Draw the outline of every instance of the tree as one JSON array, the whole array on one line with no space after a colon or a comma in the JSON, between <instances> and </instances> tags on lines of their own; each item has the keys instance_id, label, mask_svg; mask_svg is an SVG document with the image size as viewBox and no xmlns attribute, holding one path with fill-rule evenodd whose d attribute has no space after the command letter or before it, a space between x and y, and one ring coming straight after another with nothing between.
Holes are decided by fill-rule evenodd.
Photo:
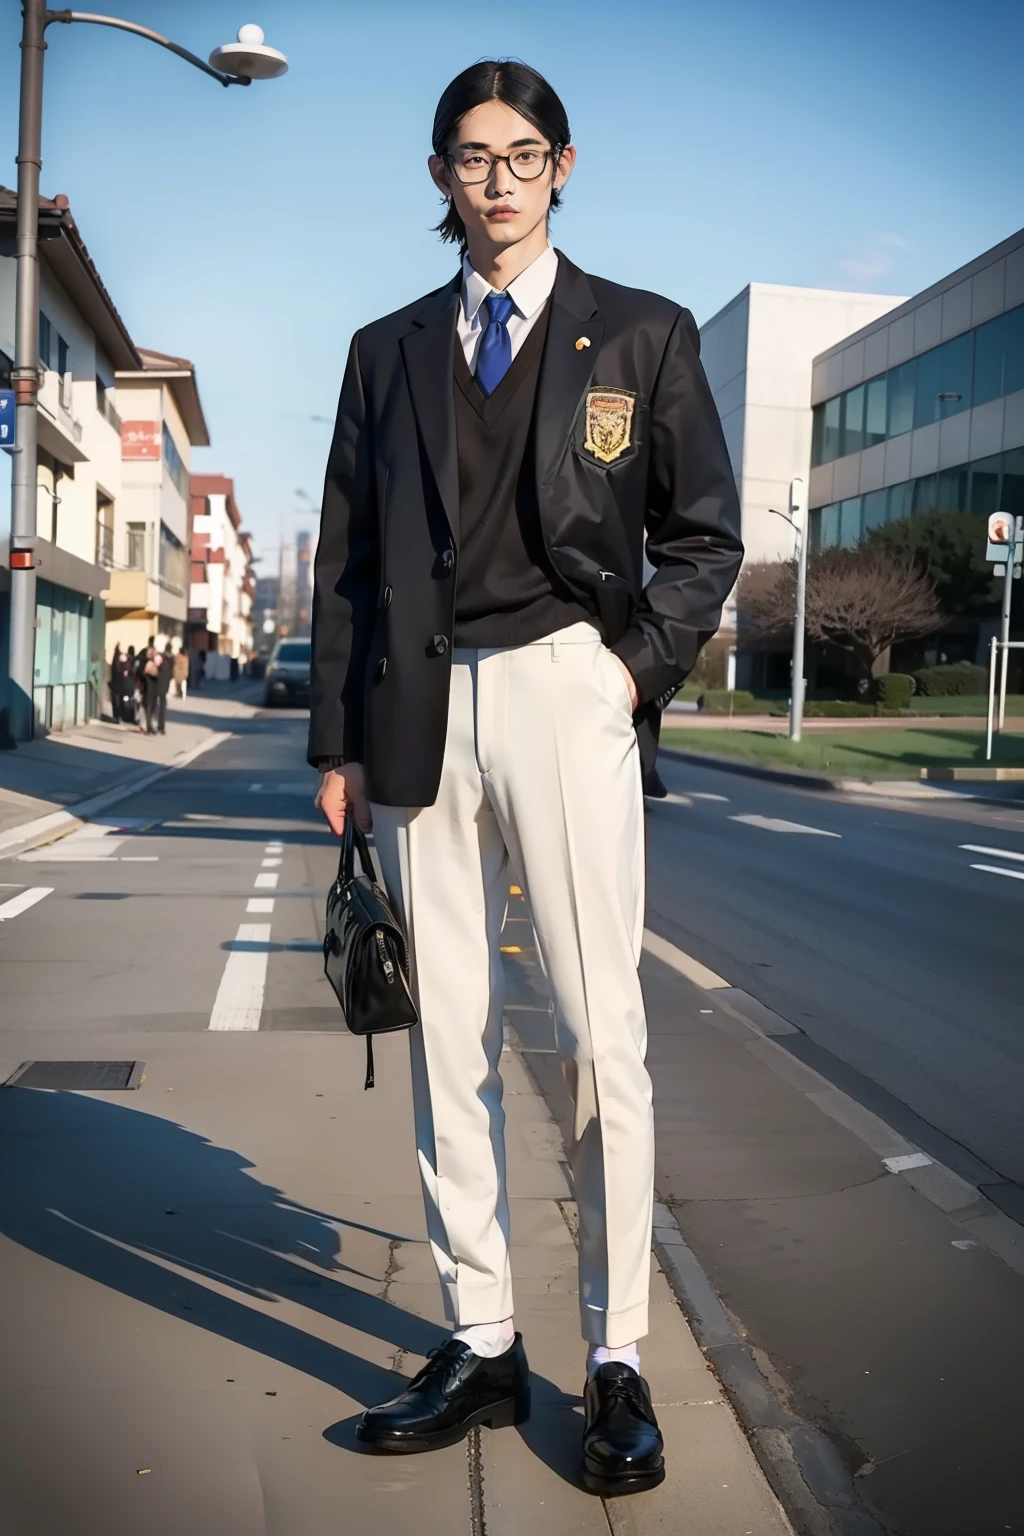
<instances>
[{"instance_id":1,"label":"tree","mask_svg":"<svg viewBox=\"0 0 1024 1536\"><path fill-rule=\"evenodd\" d=\"M866 542L906 561L912 561L931 577L944 612L951 616L990 617L999 611L999 588L993 577L992 567L985 559L985 524L983 519L969 512L922 510L906 519L877 528L868 535Z\"/></svg>"},{"instance_id":2,"label":"tree","mask_svg":"<svg viewBox=\"0 0 1024 1536\"><path fill-rule=\"evenodd\" d=\"M935 630L944 618L931 580L912 561L895 556L869 539L854 549L829 549L809 557L806 594L806 628L809 638L852 655L867 680L872 680L878 659L897 641L919 637ZM741 576L737 601L740 618L759 639L768 640L792 636L795 609L796 562L754 562Z\"/></svg>"}]
</instances>

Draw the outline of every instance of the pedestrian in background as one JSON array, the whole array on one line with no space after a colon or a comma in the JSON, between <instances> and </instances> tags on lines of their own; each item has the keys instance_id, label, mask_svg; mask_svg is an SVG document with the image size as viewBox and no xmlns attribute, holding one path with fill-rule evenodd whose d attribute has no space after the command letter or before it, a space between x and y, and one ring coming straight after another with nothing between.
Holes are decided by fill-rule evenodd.
<instances>
[{"instance_id":1,"label":"pedestrian in background","mask_svg":"<svg viewBox=\"0 0 1024 1536\"><path fill-rule=\"evenodd\" d=\"M133 708L135 681L132 664L127 653L118 647L111 670L111 700L114 720L119 723L130 724L134 723L134 712Z\"/></svg>"},{"instance_id":2,"label":"pedestrian in background","mask_svg":"<svg viewBox=\"0 0 1024 1536\"><path fill-rule=\"evenodd\" d=\"M160 673L161 665L160 654L151 643L141 655L138 677L142 695L142 704L145 717L145 734L156 734L156 721L160 698Z\"/></svg>"},{"instance_id":3,"label":"pedestrian in background","mask_svg":"<svg viewBox=\"0 0 1024 1536\"><path fill-rule=\"evenodd\" d=\"M618 1494L653 1487L664 1479L663 1444L637 1348L648 1327L654 1148L644 1005L638 974L644 919L644 831L640 739L649 757L661 697L685 678L717 624L742 562L738 495L717 411L698 357L699 334L691 313L665 298L585 274L548 243L548 219L576 161L564 107L546 80L520 62L478 62L450 84L435 113L430 171L448 206L438 230L463 250L462 270L445 287L362 329L352 341L327 470L315 580L309 759L322 773L318 802L336 834L349 815L373 830L387 889L409 935L420 1025L410 1032L416 1140L430 1242L453 1334L400 1395L362 1415L356 1437L376 1451L410 1452L452 1444L476 1425L520 1423L529 1413L529 1368L514 1322L503 1143L501 934L511 878L523 887L553 998L555 1035L575 1107L569 1153L579 1216L579 1303L586 1358L583 1482L593 1493ZM643 580L644 530L654 576Z\"/></svg>"},{"instance_id":4,"label":"pedestrian in background","mask_svg":"<svg viewBox=\"0 0 1024 1536\"><path fill-rule=\"evenodd\" d=\"M180 699L186 699L189 674L189 655L183 643L173 659L173 678L176 696Z\"/></svg>"},{"instance_id":5,"label":"pedestrian in background","mask_svg":"<svg viewBox=\"0 0 1024 1536\"><path fill-rule=\"evenodd\" d=\"M170 642L165 645L163 653L157 652L159 663L159 671L157 679L157 734L166 734L166 718L167 700L173 673L174 659Z\"/></svg>"}]
</instances>

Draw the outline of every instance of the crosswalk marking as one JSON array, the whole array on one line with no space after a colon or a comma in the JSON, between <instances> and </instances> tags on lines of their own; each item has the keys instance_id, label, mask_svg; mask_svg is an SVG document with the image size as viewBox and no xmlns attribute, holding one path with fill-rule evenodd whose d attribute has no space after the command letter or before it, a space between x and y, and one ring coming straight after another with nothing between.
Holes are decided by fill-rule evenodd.
<instances>
[{"instance_id":1,"label":"crosswalk marking","mask_svg":"<svg viewBox=\"0 0 1024 1536\"><path fill-rule=\"evenodd\" d=\"M729 816L729 819L735 822L779 833L812 835L833 838L841 838L841 834L781 819L751 814Z\"/></svg>"},{"instance_id":2,"label":"crosswalk marking","mask_svg":"<svg viewBox=\"0 0 1024 1536\"><path fill-rule=\"evenodd\" d=\"M253 1031L259 1029L263 1005L268 960L271 925L242 923L238 929L232 950L227 959L208 1027L214 1031Z\"/></svg>"},{"instance_id":3,"label":"crosswalk marking","mask_svg":"<svg viewBox=\"0 0 1024 1536\"><path fill-rule=\"evenodd\" d=\"M9 921L35 905L53 892L53 888L40 887L29 888L0 905L0 922Z\"/></svg>"}]
</instances>

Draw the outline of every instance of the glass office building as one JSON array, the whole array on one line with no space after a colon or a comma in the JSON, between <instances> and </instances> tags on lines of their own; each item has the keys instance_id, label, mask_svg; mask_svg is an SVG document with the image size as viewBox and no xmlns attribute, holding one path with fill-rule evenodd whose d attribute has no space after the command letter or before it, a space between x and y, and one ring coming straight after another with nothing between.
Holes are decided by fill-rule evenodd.
<instances>
[{"instance_id":1,"label":"glass office building","mask_svg":"<svg viewBox=\"0 0 1024 1536\"><path fill-rule=\"evenodd\" d=\"M995 509L1024 514L1024 234L1024 230L814 359L812 378L813 427L809 494L812 548L852 545L876 527L922 512L970 512L979 518L979 538L984 539L982 522Z\"/></svg>"}]
</instances>

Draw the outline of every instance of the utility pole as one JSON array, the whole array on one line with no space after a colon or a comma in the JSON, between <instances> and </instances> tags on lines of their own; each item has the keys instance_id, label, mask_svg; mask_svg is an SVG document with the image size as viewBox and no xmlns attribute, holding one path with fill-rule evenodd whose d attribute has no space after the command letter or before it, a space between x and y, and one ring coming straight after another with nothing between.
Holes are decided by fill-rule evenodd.
<instances>
[{"instance_id":1,"label":"utility pole","mask_svg":"<svg viewBox=\"0 0 1024 1536\"><path fill-rule=\"evenodd\" d=\"M808 522L803 478L795 477L790 484L790 517L796 534L797 550L797 576L794 627L789 738L798 743L802 736L805 693L805 619L808 546Z\"/></svg>"},{"instance_id":2,"label":"utility pole","mask_svg":"<svg viewBox=\"0 0 1024 1536\"><path fill-rule=\"evenodd\" d=\"M998 715L998 729L1001 734L1005 727L1005 709L1008 671L1011 610L1015 565L1024 553L1024 517L1012 517L1007 549L1003 591L1000 640L1001 648L1001 664Z\"/></svg>"},{"instance_id":3,"label":"utility pole","mask_svg":"<svg viewBox=\"0 0 1024 1536\"><path fill-rule=\"evenodd\" d=\"M88 23L130 32L169 50L224 86L248 86L252 80L277 78L288 70L287 58L279 51L265 45L263 30L251 24L240 29L237 42L213 50L209 64L150 28L119 18L73 10L48 11L45 0L22 0L23 12L17 176L16 325L13 382L16 401L16 438L13 452L10 557L11 588L8 709L10 732L15 741L30 740L34 732L34 689L36 618L36 508L38 464L37 397L40 382L38 348L39 314L38 222L41 155L45 31L52 24Z\"/></svg>"},{"instance_id":4,"label":"utility pole","mask_svg":"<svg viewBox=\"0 0 1024 1536\"><path fill-rule=\"evenodd\" d=\"M9 724L14 740L29 740L33 734L36 601L36 570L37 394L39 386L38 330L39 326L38 209L41 162L41 126L46 14L45 0L24 0L21 63L19 137L17 161L17 223L15 361L12 377L16 398L16 442L12 466L10 577Z\"/></svg>"}]
</instances>

